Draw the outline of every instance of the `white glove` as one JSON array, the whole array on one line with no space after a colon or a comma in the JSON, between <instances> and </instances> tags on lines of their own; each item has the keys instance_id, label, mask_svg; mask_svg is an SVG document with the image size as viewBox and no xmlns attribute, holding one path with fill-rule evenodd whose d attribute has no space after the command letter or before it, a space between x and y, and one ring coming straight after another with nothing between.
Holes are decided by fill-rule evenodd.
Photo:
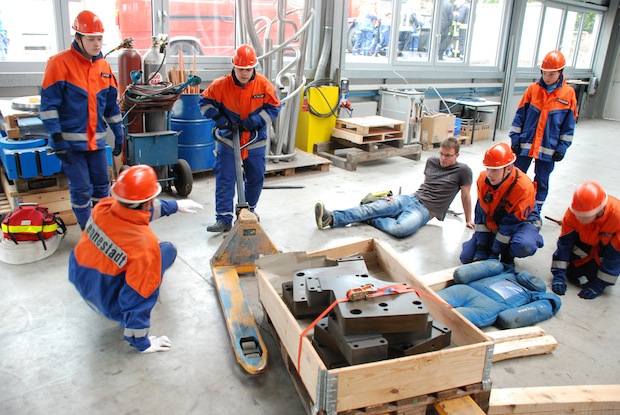
<instances>
[{"instance_id":1,"label":"white glove","mask_svg":"<svg viewBox=\"0 0 620 415\"><path fill-rule=\"evenodd\" d=\"M149 336L150 343L151 343L150 347L140 353L150 353L164 351L162 352L168 351L171 346L171 342L168 337L164 335L159 337L155 336Z\"/></svg>"},{"instance_id":2,"label":"white glove","mask_svg":"<svg viewBox=\"0 0 620 415\"><path fill-rule=\"evenodd\" d=\"M203 209L202 205L190 199L180 199L182 200L177 200L178 210L179 212L188 213L194 214L197 211L194 209Z\"/></svg>"}]
</instances>

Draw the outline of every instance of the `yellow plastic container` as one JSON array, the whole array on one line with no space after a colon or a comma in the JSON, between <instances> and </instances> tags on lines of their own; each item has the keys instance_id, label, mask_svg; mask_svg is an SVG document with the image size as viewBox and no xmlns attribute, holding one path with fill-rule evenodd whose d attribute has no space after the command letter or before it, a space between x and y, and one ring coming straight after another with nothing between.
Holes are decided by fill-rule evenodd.
<instances>
[{"instance_id":1,"label":"yellow plastic container","mask_svg":"<svg viewBox=\"0 0 620 415\"><path fill-rule=\"evenodd\" d=\"M339 101L338 86L322 86L317 88L310 88L305 95L307 102L306 104L302 98L300 105L300 111L298 121L296 139L296 147L302 150L310 153L314 153L314 144L321 142L326 142L330 141L332 130L335 126L336 122L336 115L331 115L324 118L311 114L307 107L310 106L318 113L323 114L329 113L330 109L335 107Z\"/></svg>"}]
</instances>

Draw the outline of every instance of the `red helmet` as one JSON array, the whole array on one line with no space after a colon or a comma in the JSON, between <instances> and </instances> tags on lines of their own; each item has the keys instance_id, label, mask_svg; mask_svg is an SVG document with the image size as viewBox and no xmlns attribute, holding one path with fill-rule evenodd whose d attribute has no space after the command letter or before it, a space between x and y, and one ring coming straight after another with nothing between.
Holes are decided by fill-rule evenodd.
<instances>
[{"instance_id":1,"label":"red helmet","mask_svg":"<svg viewBox=\"0 0 620 415\"><path fill-rule=\"evenodd\" d=\"M100 18L91 11L84 10L78 14L73 23L72 28L78 33L85 35L103 35L104 31L103 24Z\"/></svg>"},{"instance_id":2,"label":"red helmet","mask_svg":"<svg viewBox=\"0 0 620 415\"><path fill-rule=\"evenodd\" d=\"M486 168L493 169L500 169L508 166L514 163L516 157L511 148L508 144L504 143L497 143L492 146L486 151L484 156L483 163Z\"/></svg>"},{"instance_id":3,"label":"red helmet","mask_svg":"<svg viewBox=\"0 0 620 415\"><path fill-rule=\"evenodd\" d=\"M257 65L258 61L254 50L250 45L244 44L237 48L236 52L232 59L232 64L236 67L243 69L253 68Z\"/></svg>"},{"instance_id":4,"label":"red helmet","mask_svg":"<svg viewBox=\"0 0 620 415\"><path fill-rule=\"evenodd\" d=\"M546 54L541 64L540 69L544 71L557 71L561 70L565 67L566 63L565 57L559 50L555 50Z\"/></svg>"},{"instance_id":5,"label":"red helmet","mask_svg":"<svg viewBox=\"0 0 620 415\"><path fill-rule=\"evenodd\" d=\"M156 197L162 190L161 186L158 182L156 173L152 167L145 165L135 165L121 172L111 189L111 193L114 198L121 202L131 204L143 203Z\"/></svg>"},{"instance_id":6,"label":"red helmet","mask_svg":"<svg viewBox=\"0 0 620 415\"><path fill-rule=\"evenodd\" d=\"M574 194L570 209L576 216L593 216L600 212L606 205L608 198L607 194L599 184L593 181L587 181L578 186Z\"/></svg>"}]
</instances>

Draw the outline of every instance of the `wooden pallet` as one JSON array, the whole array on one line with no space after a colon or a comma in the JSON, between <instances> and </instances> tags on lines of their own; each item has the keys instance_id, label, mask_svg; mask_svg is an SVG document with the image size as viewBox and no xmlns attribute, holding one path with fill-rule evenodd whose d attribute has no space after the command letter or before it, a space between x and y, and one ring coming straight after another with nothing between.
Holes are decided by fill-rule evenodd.
<instances>
[{"instance_id":1,"label":"wooden pallet","mask_svg":"<svg viewBox=\"0 0 620 415\"><path fill-rule=\"evenodd\" d=\"M440 148L441 142L435 142L431 143L425 142L421 142L423 151L434 150L432 149ZM472 138L470 136L460 135L456 135L458 136L453 136L460 144L461 146L465 145L466 146L471 144L470 138Z\"/></svg>"},{"instance_id":2,"label":"wooden pallet","mask_svg":"<svg viewBox=\"0 0 620 415\"><path fill-rule=\"evenodd\" d=\"M296 153L292 160L288 161L280 161L276 163L272 162L267 163L265 175L268 176L274 176L278 175L285 176L292 176L298 173L308 171L318 171L322 172L329 171L329 166L333 163L329 160L316 154L312 154L296 148Z\"/></svg>"},{"instance_id":3,"label":"wooden pallet","mask_svg":"<svg viewBox=\"0 0 620 415\"><path fill-rule=\"evenodd\" d=\"M395 140L404 138L405 122L380 116L371 116L369 117L347 118L336 120L336 126L332 131L332 137L341 138L359 144L381 141Z\"/></svg>"},{"instance_id":4,"label":"wooden pallet","mask_svg":"<svg viewBox=\"0 0 620 415\"><path fill-rule=\"evenodd\" d=\"M357 144L344 140L332 137L332 141L319 143L315 144L316 152L318 155L330 160L335 166L350 171L355 171L358 164L368 161L384 159L394 157L406 157L415 160L420 160L421 156L421 148L420 144L403 145L403 140L386 141L379 143L373 143Z\"/></svg>"}]
</instances>

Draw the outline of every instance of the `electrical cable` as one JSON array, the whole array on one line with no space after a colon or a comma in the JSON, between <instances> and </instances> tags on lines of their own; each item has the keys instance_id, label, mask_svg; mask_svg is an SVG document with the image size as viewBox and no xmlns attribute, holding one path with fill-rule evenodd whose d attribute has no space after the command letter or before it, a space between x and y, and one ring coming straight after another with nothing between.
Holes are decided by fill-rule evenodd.
<instances>
[{"instance_id":1,"label":"electrical cable","mask_svg":"<svg viewBox=\"0 0 620 415\"><path fill-rule=\"evenodd\" d=\"M322 118L328 118L332 116L338 118L338 111L340 104L338 100L333 107L330 105L329 101L322 91L321 92L320 86L330 85L336 85L335 82L330 79L324 78L320 79L314 80L308 83L304 92L304 101L307 101L308 111L313 115ZM322 113L316 110L307 99L308 91L312 88L316 89L330 108L329 112ZM338 96L340 96L340 88L338 85Z\"/></svg>"}]
</instances>

